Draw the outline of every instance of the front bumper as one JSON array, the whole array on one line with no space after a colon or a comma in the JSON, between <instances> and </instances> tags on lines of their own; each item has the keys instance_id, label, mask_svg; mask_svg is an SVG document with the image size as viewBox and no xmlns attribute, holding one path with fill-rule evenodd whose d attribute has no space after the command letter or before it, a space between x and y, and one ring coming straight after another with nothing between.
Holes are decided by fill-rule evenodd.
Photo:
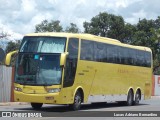
<instances>
[{"instance_id":1,"label":"front bumper","mask_svg":"<svg viewBox=\"0 0 160 120\"><path fill-rule=\"evenodd\" d=\"M61 93L53 93L39 94L30 94L17 91L14 90L14 101L17 102L32 102L39 103L58 104L68 104L64 102L66 101L64 100L63 100L60 94Z\"/></svg>"}]
</instances>

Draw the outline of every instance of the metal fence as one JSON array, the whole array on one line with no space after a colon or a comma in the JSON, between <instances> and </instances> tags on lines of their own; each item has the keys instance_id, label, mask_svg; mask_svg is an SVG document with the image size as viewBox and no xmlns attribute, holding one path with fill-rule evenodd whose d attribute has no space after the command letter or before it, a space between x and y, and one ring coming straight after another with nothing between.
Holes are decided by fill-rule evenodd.
<instances>
[{"instance_id":1,"label":"metal fence","mask_svg":"<svg viewBox=\"0 0 160 120\"><path fill-rule=\"evenodd\" d=\"M12 74L12 67L8 67L1 65L0 66L0 102L10 102L11 100L11 88Z\"/></svg>"}]
</instances>

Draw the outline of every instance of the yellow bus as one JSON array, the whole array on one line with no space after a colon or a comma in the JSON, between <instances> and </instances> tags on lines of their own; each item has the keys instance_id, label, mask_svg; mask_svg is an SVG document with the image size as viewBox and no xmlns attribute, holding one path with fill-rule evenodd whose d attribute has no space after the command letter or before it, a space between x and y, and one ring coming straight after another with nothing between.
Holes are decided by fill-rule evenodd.
<instances>
[{"instance_id":1,"label":"yellow bus","mask_svg":"<svg viewBox=\"0 0 160 120\"><path fill-rule=\"evenodd\" d=\"M151 91L152 83L151 85L152 75L152 52L150 48L130 45L121 43L120 41L113 39L87 34L59 33L34 33L25 35L23 39L19 50L15 69L14 92L14 100L18 102L30 102L32 107L35 109L40 109L43 104L66 104L70 106L74 110L79 110L81 106L81 103L86 103L105 102L114 101L118 102L123 101L130 106L136 104L138 104L140 100L145 99L149 99L151 96ZM6 57L6 64L10 64L11 54L16 52L9 53Z\"/></svg>"}]
</instances>

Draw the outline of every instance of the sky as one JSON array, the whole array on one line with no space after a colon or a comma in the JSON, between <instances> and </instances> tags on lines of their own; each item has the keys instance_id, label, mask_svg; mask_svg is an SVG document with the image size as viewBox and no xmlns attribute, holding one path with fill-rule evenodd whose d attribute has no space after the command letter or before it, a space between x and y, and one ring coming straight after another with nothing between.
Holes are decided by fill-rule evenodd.
<instances>
[{"instance_id":1,"label":"sky","mask_svg":"<svg viewBox=\"0 0 160 120\"><path fill-rule=\"evenodd\" d=\"M160 0L0 0L0 30L4 32L6 32L10 34L12 39L21 39L25 34L34 32L35 30L35 25L41 23L41 21L45 19L50 20L59 20L64 29L65 27L69 26L70 23L75 23L83 32L83 22L85 21L89 22L91 18L97 15L101 12L106 12L110 14L118 15L122 16L127 23L136 24L140 18L141 19L145 18L148 19L156 19L159 15L160 17Z\"/></svg>"}]
</instances>

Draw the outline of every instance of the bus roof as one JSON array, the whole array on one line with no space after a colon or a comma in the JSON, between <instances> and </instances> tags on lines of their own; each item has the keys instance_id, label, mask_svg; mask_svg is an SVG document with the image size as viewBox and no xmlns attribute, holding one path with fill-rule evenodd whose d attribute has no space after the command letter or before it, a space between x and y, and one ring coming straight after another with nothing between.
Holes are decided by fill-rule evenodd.
<instances>
[{"instance_id":1,"label":"bus roof","mask_svg":"<svg viewBox=\"0 0 160 120\"><path fill-rule=\"evenodd\" d=\"M151 52L151 49L147 47L141 46L136 46L122 43L118 40L105 37L102 37L90 34L82 33L72 33L56 32L46 32L42 33L33 33L25 35L26 36L48 36L63 37L73 37L80 38L82 39L95 41L105 43L116 45L125 47L130 48L137 49L145 51L147 51Z\"/></svg>"}]
</instances>

